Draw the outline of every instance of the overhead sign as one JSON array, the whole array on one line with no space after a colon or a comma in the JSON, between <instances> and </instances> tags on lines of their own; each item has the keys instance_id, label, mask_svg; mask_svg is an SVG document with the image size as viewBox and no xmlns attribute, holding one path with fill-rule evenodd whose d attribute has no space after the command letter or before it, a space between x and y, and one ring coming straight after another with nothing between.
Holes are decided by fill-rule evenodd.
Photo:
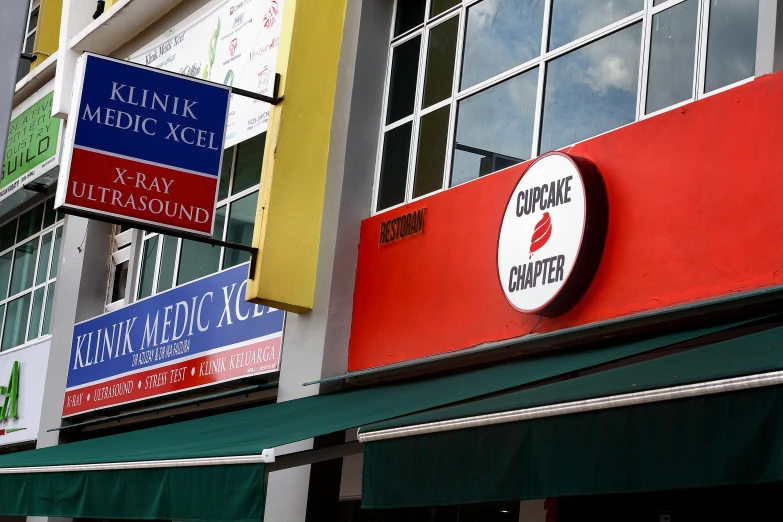
<instances>
[{"instance_id":1,"label":"overhead sign","mask_svg":"<svg viewBox=\"0 0 783 522\"><path fill-rule=\"evenodd\" d=\"M128 58L133 62L194 77L237 87L272 97L284 0L225 0L207 6L167 32L160 38ZM241 96L232 96L224 146L229 147L266 131L271 107L266 103Z\"/></svg>"},{"instance_id":2,"label":"overhead sign","mask_svg":"<svg viewBox=\"0 0 783 522\"><path fill-rule=\"evenodd\" d=\"M209 236L212 232L230 91L227 87L148 68L123 61L85 53L79 60L69 122L66 132L62 171L57 193L57 206L100 219L110 219Z\"/></svg>"},{"instance_id":3,"label":"overhead sign","mask_svg":"<svg viewBox=\"0 0 783 522\"><path fill-rule=\"evenodd\" d=\"M284 311L245 302L244 296L248 266L244 264L143 300L115 311L78 324L74 327L63 413L64 417L80 413L170 394L227 381L273 372L279 370Z\"/></svg>"},{"instance_id":4,"label":"overhead sign","mask_svg":"<svg viewBox=\"0 0 783 522\"><path fill-rule=\"evenodd\" d=\"M0 181L0 203L22 190L24 185L33 182L59 165L59 153L62 120L51 117L52 108L53 90L27 106L13 118L10 123ZM54 180L47 179L44 184L49 186Z\"/></svg>"},{"instance_id":5,"label":"overhead sign","mask_svg":"<svg viewBox=\"0 0 783 522\"><path fill-rule=\"evenodd\" d=\"M50 345L49 340L38 344L28 346L0 355L0 446L37 440L43 397L43 392Z\"/></svg>"},{"instance_id":6,"label":"overhead sign","mask_svg":"<svg viewBox=\"0 0 783 522\"><path fill-rule=\"evenodd\" d=\"M597 269L603 250L607 226L607 211L606 194L602 179L593 165L588 160L558 152L552 152L542 156L530 165L517 184L508 202L502 222L498 242L497 266L501 285L508 302L518 311L549 316L558 315L568 310L585 291Z\"/></svg>"}]
</instances>

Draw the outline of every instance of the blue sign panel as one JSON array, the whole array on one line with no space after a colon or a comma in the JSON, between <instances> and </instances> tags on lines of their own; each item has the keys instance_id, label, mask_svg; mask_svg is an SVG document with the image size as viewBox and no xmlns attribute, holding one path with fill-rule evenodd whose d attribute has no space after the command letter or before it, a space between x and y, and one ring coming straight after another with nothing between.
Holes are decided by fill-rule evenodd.
<instances>
[{"instance_id":1,"label":"blue sign panel","mask_svg":"<svg viewBox=\"0 0 783 522\"><path fill-rule=\"evenodd\" d=\"M76 325L73 335L63 415L67 416L244 377L277 371L279 367L284 311L249 303L244 300L248 266L244 264L143 300L116 311Z\"/></svg>"},{"instance_id":2,"label":"blue sign panel","mask_svg":"<svg viewBox=\"0 0 783 522\"><path fill-rule=\"evenodd\" d=\"M228 87L99 56L87 55L74 145L214 176L219 176L221 156L230 94Z\"/></svg>"}]
</instances>

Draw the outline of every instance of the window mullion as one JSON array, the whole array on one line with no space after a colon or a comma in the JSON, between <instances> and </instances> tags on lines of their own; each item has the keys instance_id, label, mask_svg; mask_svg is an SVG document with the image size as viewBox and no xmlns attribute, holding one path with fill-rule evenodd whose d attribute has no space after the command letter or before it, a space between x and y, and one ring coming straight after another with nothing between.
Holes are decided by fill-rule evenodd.
<instances>
[{"instance_id":1,"label":"window mullion","mask_svg":"<svg viewBox=\"0 0 783 522\"><path fill-rule=\"evenodd\" d=\"M464 52L464 47L467 18L465 6L459 8L459 18L456 44L452 91L449 100L450 107L449 122L447 129L444 169L441 190L448 189L451 175L451 168L453 159L456 127L456 95L459 89L462 65L462 59Z\"/></svg>"},{"instance_id":2,"label":"window mullion","mask_svg":"<svg viewBox=\"0 0 783 522\"><path fill-rule=\"evenodd\" d=\"M378 200L380 189L380 174L382 162L382 154L385 141L385 125L388 107L388 101L391 79L392 58L394 48L390 45L387 55L387 63L385 81L385 85L382 102L382 106L378 144L376 152L376 157L371 204L371 214L377 213ZM394 25L393 20L391 30L393 35ZM399 1L395 2L395 10Z\"/></svg>"},{"instance_id":3,"label":"window mullion","mask_svg":"<svg viewBox=\"0 0 783 522\"><path fill-rule=\"evenodd\" d=\"M54 254L56 239L56 232L59 227L55 226L50 232L52 235L51 248L50 246L48 257L48 264L47 271L45 277L45 281L47 281L51 278L52 268L53 263L57 261L53 258Z\"/></svg>"},{"instance_id":4,"label":"window mullion","mask_svg":"<svg viewBox=\"0 0 783 522\"><path fill-rule=\"evenodd\" d=\"M652 42L652 19L653 15L651 11L653 0L645 0L645 14L643 18L642 38L640 61L640 66L639 83L637 89L636 121L640 121L644 117L646 109L648 79Z\"/></svg>"},{"instance_id":5,"label":"window mullion","mask_svg":"<svg viewBox=\"0 0 783 522\"><path fill-rule=\"evenodd\" d=\"M540 143L543 112L543 108L546 68L546 63L544 59L548 46L552 8L552 4L553 0L545 0L542 33L542 37L538 67L538 81L537 86L535 111L533 123L533 134L531 155L531 159L537 157L540 149Z\"/></svg>"},{"instance_id":6,"label":"window mullion","mask_svg":"<svg viewBox=\"0 0 783 522\"><path fill-rule=\"evenodd\" d=\"M33 275L32 280L33 282L32 286L34 287L36 283L39 267L40 269L40 260L42 252L41 251L43 234L39 232L37 239L38 243L35 260L35 265L33 271Z\"/></svg>"},{"instance_id":7,"label":"window mullion","mask_svg":"<svg viewBox=\"0 0 783 522\"><path fill-rule=\"evenodd\" d=\"M709 26L709 20L710 4L709 0L699 0L699 6L697 36L697 57L695 67L695 76L694 99L698 99L704 96L706 76L706 63Z\"/></svg>"},{"instance_id":8,"label":"window mullion","mask_svg":"<svg viewBox=\"0 0 783 522\"><path fill-rule=\"evenodd\" d=\"M22 337L22 344L28 342L28 333L30 332L32 315L32 311L34 307L34 302L35 286L30 290L30 300L27 311L28 313L26 324ZM37 338L37 335L31 338L30 340Z\"/></svg>"},{"instance_id":9,"label":"window mullion","mask_svg":"<svg viewBox=\"0 0 783 522\"><path fill-rule=\"evenodd\" d=\"M536 96L535 115L534 114L533 128L531 158L535 158L539 155L543 112L544 94L546 70L546 62L542 60L540 63L538 71L538 79Z\"/></svg>"},{"instance_id":10,"label":"window mullion","mask_svg":"<svg viewBox=\"0 0 783 522\"><path fill-rule=\"evenodd\" d=\"M223 226L223 230L221 232L220 239L226 242L228 224L229 218L230 203L228 201L224 206L225 209ZM218 272L222 271L225 254L226 250L224 247L220 247L218 262Z\"/></svg>"},{"instance_id":11,"label":"window mullion","mask_svg":"<svg viewBox=\"0 0 783 522\"><path fill-rule=\"evenodd\" d=\"M164 236L161 234L157 234L158 239L156 247L156 251L154 268L152 288L150 295L154 295L158 293L157 291L159 280L161 259L162 257L162 253Z\"/></svg>"},{"instance_id":12,"label":"window mullion","mask_svg":"<svg viewBox=\"0 0 783 522\"><path fill-rule=\"evenodd\" d=\"M423 98L424 83L427 63L427 52L430 33L430 28L426 23L422 35L417 76L417 86L414 107L408 168L406 190L406 195L403 204L412 200L414 181L416 166L416 157L418 149L420 118L420 108ZM429 12L429 8L430 0L428 0L425 10L425 20Z\"/></svg>"},{"instance_id":13,"label":"window mullion","mask_svg":"<svg viewBox=\"0 0 783 522\"><path fill-rule=\"evenodd\" d=\"M3 351L2 342L3 339L6 322L6 314L8 306L8 300L3 307L2 316L2 322L0 330L0 351Z\"/></svg>"},{"instance_id":14,"label":"window mullion","mask_svg":"<svg viewBox=\"0 0 783 522\"><path fill-rule=\"evenodd\" d=\"M239 147L240 144L238 144L233 147L232 154L232 158L229 179L228 193L229 197L232 195L234 180L235 172L237 163L237 159Z\"/></svg>"},{"instance_id":15,"label":"window mullion","mask_svg":"<svg viewBox=\"0 0 783 522\"><path fill-rule=\"evenodd\" d=\"M179 266L182 249L184 240L178 237L177 241L177 245L175 254L172 284L170 288L172 289L176 287L179 276Z\"/></svg>"}]
</instances>

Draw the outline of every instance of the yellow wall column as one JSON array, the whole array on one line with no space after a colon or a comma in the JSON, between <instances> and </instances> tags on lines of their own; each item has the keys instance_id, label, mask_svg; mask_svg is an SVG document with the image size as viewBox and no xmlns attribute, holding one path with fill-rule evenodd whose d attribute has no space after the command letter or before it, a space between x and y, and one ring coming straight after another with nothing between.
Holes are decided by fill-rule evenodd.
<instances>
[{"instance_id":1,"label":"yellow wall column","mask_svg":"<svg viewBox=\"0 0 783 522\"><path fill-rule=\"evenodd\" d=\"M286 99L271 109L268 127L253 242L259 250L255 272L247 284L247 300L298 313L311 310L313 305L332 118L346 4L346 0L285 0L276 71L282 75L280 93Z\"/></svg>"},{"instance_id":2,"label":"yellow wall column","mask_svg":"<svg viewBox=\"0 0 783 522\"><path fill-rule=\"evenodd\" d=\"M58 48L60 26L62 10L62 0L41 0L39 11L38 25L34 43L34 50L37 54L37 59L31 65L31 70L43 63L48 57L56 52Z\"/></svg>"}]
</instances>

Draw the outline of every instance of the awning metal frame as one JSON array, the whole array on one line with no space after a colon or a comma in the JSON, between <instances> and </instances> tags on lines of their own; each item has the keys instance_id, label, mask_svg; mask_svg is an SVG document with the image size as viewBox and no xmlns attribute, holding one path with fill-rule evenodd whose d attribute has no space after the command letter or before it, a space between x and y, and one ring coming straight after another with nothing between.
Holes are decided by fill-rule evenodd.
<instances>
[{"instance_id":1,"label":"awning metal frame","mask_svg":"<svg viewBox=\"0 0 783 522\"><path fill-rule=\"evenodd\" d=\"M549 417L600 410L686 398L779 385L783 384L783 370L766 373L711 381L597 398L467 417L367 432L358 431L358 440L363 443L442 432Z\"/></svg>"},{"instance_id":2,"label":"awning metal frame","mask_svg":"<svg viewBox=\"0 0 783 522\"><path fill-rule=\"evenodd\" d=\"M284 469L331 460L361 453L364 449L358 441L352 441L345 444L318 449L297 452L276 457L274 448L264 450L261 455L251 455L241 456L159 460L71 465L36 466L28 467L0 468L0 474L56 473L71 472L102 471L137 469L236 465L257 464L265 464L267 473Z\"/></svg>"}]
</instances>

